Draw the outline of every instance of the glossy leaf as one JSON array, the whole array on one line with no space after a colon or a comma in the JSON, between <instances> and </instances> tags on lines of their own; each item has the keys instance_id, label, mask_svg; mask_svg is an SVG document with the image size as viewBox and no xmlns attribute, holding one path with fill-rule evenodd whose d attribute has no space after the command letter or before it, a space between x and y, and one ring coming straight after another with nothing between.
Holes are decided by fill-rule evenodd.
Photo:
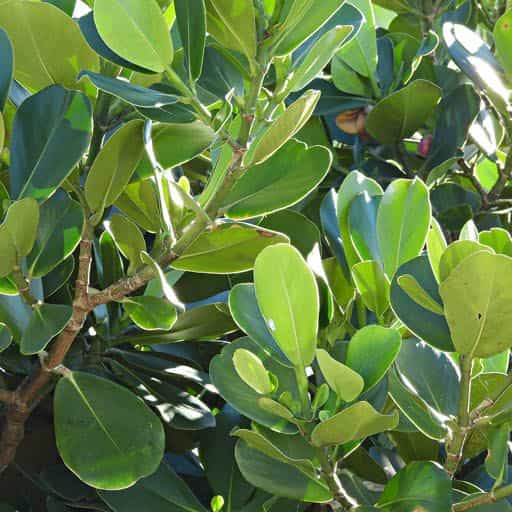
<instances>
[{"instance_id":1,"label":"glossy leaf","mask_svg":"<svg viewBox=\"0 0 512 512\"><path fill-rule=\"evenodd\" d=\"M370 196L366 191L354 198L350 206L349 220L350 236L354 247L360 260L375 260L381 262L381 256L377 236L377 228L376 223L378 211L382 199L381 195Z\"/></svg>"},{"instance_id":2,"label":"glossy leaf","mask_svg":"<svg viewBox=\"0 0 512 512\"><path fill-rule=\"evenodd\" d=\"M143 154L142 130L143 122L139 120L134 120L127 123L120 128L109 138L96 157L86 179L85 186L85 196L91 211L101 215L104 209L115 202L130 180Z\"/></svg>"},{"instance_id":3,"label":"glossy leaf","mask_svg":"<svg viewBox=\"0 0 512 512\"><path fill-rule=\"evenodd\" d=\"M239 376L245 383L255 391L260 394L266 395L272 393L272 385L268 374L262 362L255 354L248 350L244 349L237 349L233 355L233 365Z\"/></svg>"},{"instance_id":4,"label":"glossy leaf","mask_svg":"<svg viewBox=\"0 0 512 512\"><path fill-rule=\"evenodd\" d=\"M12 198L31 197L41 201L49 198L67 177L88 148L92 130L91 105L86 96L80 92L67 90L59 85L53 85L28 98L17 110L12 132L11 149L10 186ZM27 2L31 5L44 5Z\"/></svg>"},{"instance_id":5,"label":"glossy leaf","mask_svg":"<svg viewBox=\"0 0 512 512\"><path fill-rule=\"evenodd\" d=\"M48 3L19 0L8 0L0 3L0 26L8 35L14 49L15 78L28 89L37 91L53 84L58 84L70 88L75 88L78 73L83 69L89 69L95 71L99 70L99 58L87 44L75 22L67 15L56 7ZM49 34L58 34L59 37L49 37Z\"/></svg>"},{"instance_id":6,"label":"glossy leaf","mask_svg":"<svg viewBox=\"0 0 512 512\"><path fill-rule=\"evenodd\" d=\"M138 297L131 297L123 299L123 305L125 310L136 325L145 330L169 330L175 322L177 317L176 310L166 299L156 297L144 296Z\"/></svg>"},{"instance_id":7,"label":"glossy leaf","mask_svg":"<svg viewBox=\"0 0 512 512\"><path fill-rule=\"evenodd\" d=\"M257 258L254 269L254 277L257 300L262 314L270 331L282 350L293 365L302 368L308 366L313 360L315 352L318 327L319 301L318 289L315 278L300 254L295 248L282 244L267 248Z\"/></svg>"},{"instance_id":8,"label":"glossy leaf","mask_svg":"<svg viewBox=\"0 0 512 512\"><path fill-rule=\"evenodd\" d=\"M323 147L318 146L308 147L304 144L295 140L290 140L285 145L266 161L248 169L232 188L225 200L223 207L227 209L227 214L230 218L239 219L249 218L279 210L297 203L316 187L324 178L330 167L332 159L330 152Z\"/></svg>"},{"instance_id":9,"label":"glossy leaf","mask_svg":"<svg viewBox=\"0 0 512 512\"><path fill-rule=\"evenodd\" d=\"M362 401L352 405L326 420L316 426L311 435L311 442L316 446L324 446L345 444L351 441L362 439L383 431L392 429L396 427L398 423L398 414L395 412L389 415L385 415L378 413L368 402Z\"/></svg>"},{"instance_id":10,"label":"glossy leaf","mask_svg":"<svg viewBox=\"0 0 512 512\"><path fill-rule=\"evenodd\" d=\"M63 330L71 318L72 312L72 308L69 306L53 304L39 304L32 308L32 313L28 324L23 331L20 343L20 350L22 354L29 355L36 354L44 350L50 341Z\"/></svg>"},{"instance_id":11,"label":"glossy leaf","mask_svg":"<svg viewBox=\"0 0 512 512\"><path fill-rule=\"evenodd\" d=\"M404 274L397 278L397 282L399 286L412 300L425 309L437 315L443 315L443 309L442 305L438 303L426 292L412 275L408 274Z\"/></svg>"},{"instance_id":12,"label":"glossy leaf","mask_svg":"<svg viewBox=\"0 0 512 512\"><path fill-rule=\"evenodd\" d=\"M34 245L27 258L29 274L34 277L45 276L72 254L80 241L84 222L84 214L80 205L63 192L58 192L47 201L41 205L39 212L40 220Z\"/></svg>"},{"instance_id":13,"label":"glossy leaf","mask_svg":"<svg viewBox=\"0 0 512 512\"><path fill-rule=\"evenodd\" d=\"M359 330L351 339L349 343L346 362L347 365L363 377L365 384L364 390L367 391L376 385L384 376L395 359L400 349L401 343L400 334L396 330L375 325L370 325Z\"/></svg>"},{"instance_id":14,"label":"glossy leaf","mask_svg":"<svg viewBox=\"0 0 512 512\"><path fill-rule=\"evenodd\" d=\"M366 307L371 311L375 312L377 317L381 317L388 309L390 300L389 296L390 284L382 269L381 265L376 261L369 260L355 264L352 268L352 274L356 286Z\"/></svg>"},{"instance_id":15,"label":"glossy leaf","mask_svg":"<svg viewBox=\"0 0 512 512\"><path fill-rule=\"evenodd\" d=\"M440 271L439 266L442 255L446 248L447 244L444 234L440 225L436 219L432 216L430 228L427 235L426 244L428 257L432 270L437 281L440 282Z\"/></svg>"},{"instance_id":16,"label":"glossy leaf","mask_svg":"<svg viewBox=\"0 0 512 512\"><path fill-rule=\"evenodd\" d=\"M130 262L128 273L131 275L142 262L141 253L146 250L146 244L143 235L137 226L127 218L118 214L114 214L111 219L108 228L110 233L114 239L116 244L120 251Z\"/></svg>"},{"instance_id":17,"label":"glossy leaf","mask_svg":"<svg viewBox=\"0 0 512 512\"><path fill-rule=\"evenodd\" d=\"M474 253L483 251L491 253L493 251L486 246L477 242L466 240L459 240L449 245L443 253L439 265L440 281L443 282L458 265L467 257Z\"/></svg>"},{"instance_id":18,"label":"glossy leaf","mask_svg":"<svg viewBox=\"0 0 512 512\"><path fill-rule=\"evenodd\" d=\"M55 429L58 450L66 466L89 485L99 489L110 490L120 490L131 486L141 478L148 476L156 471L162 459L164 448L164 433L160 421L142 401L126 389L108 380L83 372L70 372L57 383L54 399Z\"/></svg>"},{"instance_id":19,"label":"glossy leaf","mask_svg":"<svg viewBox=\"0 0 512 512\"><path fill-rule=\"evenodd\" d=\"M156 72L162 72L173 61L173 48L167 25L158 5L155 0L148 0L142 4L135 0L124 1L116 0L95 0L94 7L94 20L100 36L109 47L120 56L133 63Z\"/></svg>"},{"instance_id":20,"label":"glossy leaf","mask_svg":"<svg viewBox=\"0 0 512 512\"><path fill-rule=\"evenodd\" d=\"M4 30L0 28L0 54L3 66L0 76L0 111L3 111L5 107L14 74L14 50L7 34Z\"/></svg>"},{"instance_id":21,"label":"glossy leaf","mask_svg":"<svg viewBox=\"0 0 512 512\"><path fill-rule=\"evenodd\" d=\"M396 180L387 188L378 211L377 220L377 235L385 272L391 278L395 273L399 266L419 255L425 243L431 219L431 208L426 187L419 179L412 180Z\"/></svg>"}]
</instances>

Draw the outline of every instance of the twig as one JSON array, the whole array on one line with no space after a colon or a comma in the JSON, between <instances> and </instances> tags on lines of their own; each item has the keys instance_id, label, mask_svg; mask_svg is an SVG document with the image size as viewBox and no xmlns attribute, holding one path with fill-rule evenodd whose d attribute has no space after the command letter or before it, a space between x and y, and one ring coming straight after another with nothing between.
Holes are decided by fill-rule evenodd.
<instances>
[{"instance_id":1,"label":"twig","mask_svg":"<svg viewBox=\"0 0 512 512\"><path fill-rule=\"evenodd\" d=\"M478 506L494 503L502 499L512 496L512 483L507 485L503 486L484 494L480 494L474 497L453 505L452 510L454 512L463 512L471 509Z\"/></svg>"}]
</instances>

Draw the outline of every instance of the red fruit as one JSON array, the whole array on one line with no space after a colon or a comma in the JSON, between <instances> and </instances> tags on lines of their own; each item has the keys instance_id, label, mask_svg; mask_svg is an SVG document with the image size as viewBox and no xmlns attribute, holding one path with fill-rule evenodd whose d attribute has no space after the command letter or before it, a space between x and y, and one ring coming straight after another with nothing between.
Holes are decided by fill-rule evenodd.
<instances>
[{"instance_id":1,"label":"red fruit","mask_svg":"<svg viewBox=\"0 0 512 512\"><path fill-rule=\"evenodd\" d=\"M422 157L425 158L427 157L431 149L433 139L432 135L428 135L424 137L423 137L418 146L417 150L417 154Z\"/></svg>"}]
</instances>

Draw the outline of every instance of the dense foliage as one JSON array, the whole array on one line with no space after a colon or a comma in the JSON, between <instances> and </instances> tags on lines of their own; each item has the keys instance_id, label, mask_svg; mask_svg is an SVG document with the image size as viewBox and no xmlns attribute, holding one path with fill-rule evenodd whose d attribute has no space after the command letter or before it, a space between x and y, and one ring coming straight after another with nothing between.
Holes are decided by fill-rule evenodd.
<instances>
[{"instance_id":1,"label":"dense foliage","mask_svg":"<svg viewBox=\"0 0 512 512\"><path fill-rule=\"evenodd\" d=\"M0 0L0 511L7 512L94 510L105 512L275 512L331 509L392 512L509 511L512 486L509 464L512 381L509 364L512 341L512 107L512 4L501 0L87 0L88 7L73 0Z\"/></svg>"}]
</instances>

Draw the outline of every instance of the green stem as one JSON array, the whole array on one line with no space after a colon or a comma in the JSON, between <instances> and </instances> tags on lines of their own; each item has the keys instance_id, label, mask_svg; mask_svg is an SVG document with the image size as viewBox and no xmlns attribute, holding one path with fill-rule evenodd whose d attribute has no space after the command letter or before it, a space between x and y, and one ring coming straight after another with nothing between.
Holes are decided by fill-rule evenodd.
<instances>
[{"instance_id":1,"label":"green stem","mask_svg":"<svg viewBox=\"0 0 512 512\"><path fill-rule=\"evenodd\" d=\"M296 380L298 387L300 397L301 401L301 413L304 418L308 418L310 413L311 403L310 405L309 390L309 383L304 368L299 366L295 366L294 368Z\"/></svg>"},{"instance_id":2,"label":"green stem","mask_svg":"<svg viewBox=\"0 0 512 512\"><path fill-rule=\"evenodd\" d=\"M507 485L503 486L484 494L480 494L472 498L470 498L462 502L455 504L452 508L452 512L463 512L471 509L478 506L494 503L507 497L512 496L512 483Z\"/></svg>"},{"instance_id":3,"label":"green stem","mask_svg":"<svg viewBox=\"0 0 512 512\"><path fill-rule=\"evenodd\" d=\"M31 291L29 283L25 277L19 266L16 266L13 271L10 277L14 283L20 295L26 304L30 306L35 306L38 302Z\"/></svg>"},{"instance_id":4,"label":"green stem","mask_svg":"<svg viewBox=\"0 0 512 512\"><path fill-rule=\"evenodd\" d=\"M446 443L447 455L445 466L446 471L453 476L457 470L462 456L464 444L471 427L471 421L469 407L470 403L471 381L471 376L473 360L471 356L465 355L461 355L459 361L461 372L460 391L457 424L452 433L452 438Z\"/></svg>"},{"instance_id":5,"label":"green stem","mask_svg":"<svg viewBox=\"0 0 512 512\"><path fill-rule=\"evenodd\" d=\"M88 172L101 148L102 139L107 131L107 120L110 103L110 96L102 91L100 89L98 96L94 112L94 121L93 132L91 140L89 152L85 166L86 171Z\"/></svg>"}]
</instances>

